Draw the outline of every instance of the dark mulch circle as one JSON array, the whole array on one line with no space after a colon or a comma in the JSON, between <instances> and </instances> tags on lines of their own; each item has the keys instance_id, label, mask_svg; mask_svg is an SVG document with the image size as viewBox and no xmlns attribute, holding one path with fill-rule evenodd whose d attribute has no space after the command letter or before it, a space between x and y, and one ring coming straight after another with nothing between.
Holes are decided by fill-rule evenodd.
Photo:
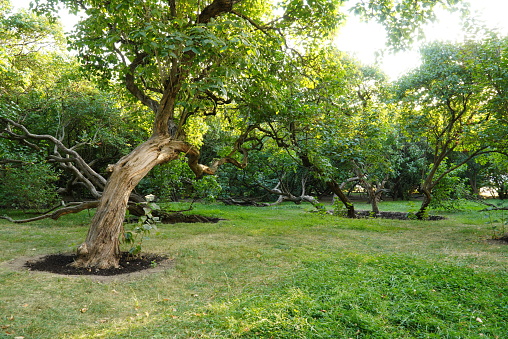
<instances>
[{"instance_id":1,"label":"dark mulch circle","mask_svg":"<svg viewBox=\"0 0 508 339\"><path fill-rule=\"evenodd\" d=\"M77 268L70 266L76 259L76 254L56 254L48 255L36 260L26 262L24 266L30 270L35 271L42 271L65 275L84 275L107 276L112 276L137 272L153 268L168 260L168 258L164 256L152 254L146 254L142 256L136 257L129 256L127 252L123 252L121 257L119 268L105 269L101 270L95 269Z\"/></svg>"},{"instance_id":2,"label":"dark mulch circle","mask_svg":"<svg viewBox=\"0 0 508 339\"><path fill-rule=\"evenodd\" d=\"M372 215L372 211L360 210L359 211L355 211L358 218L378 218L387 219L406 220L410 219L409 214L406 212L382 212L381 211L379 215ZM426 220L442 220L446 219L445 217L441 216L434 215L430 215Z\"/></svg>"},{"instance_id":3,"label":"dark mulch circle","mask_svg":"<svg viewBox=\"0 0 508 339\"><path fill-rule=\"evenodd\" d=\"M500 244L508 244L508 235L506 235L504 236L491 239L488 240L488 242Z\"/></svg>"},{"instance_id":4,"label":"dark mulch circle","mask_svg":"<svg viewBox=\"0 0 508 339\"><path fill-rule=\"evenodd\" d=\"M170 214L166 214L161 216L161 222L166 224L183 223L216 223L223 219L198 215L188 215L180 213L172 213Z\"/></svg>"}]
</instances>

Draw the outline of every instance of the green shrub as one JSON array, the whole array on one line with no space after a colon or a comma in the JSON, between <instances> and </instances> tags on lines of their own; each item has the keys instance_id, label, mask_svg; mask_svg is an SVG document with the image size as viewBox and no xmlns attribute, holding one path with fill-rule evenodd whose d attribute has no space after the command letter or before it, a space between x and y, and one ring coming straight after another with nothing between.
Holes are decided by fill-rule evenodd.
<instances>
[{"instance_id":1,"label":"green shrub","mask_svg":"<svg viewBox=\"0 0 508 339\"><path fill-rule=\"evenodd\" d=\"M465 167L454 170L442 178L432 190L432 199L430 204L430 208L446 210L458 210L465 199L470 193L467 187L465 178L461 178L460 175L465 171ZM446 163L437 171L436 176L443 172L447 165Z\"/></svg>"},{"instance_id":2,"label":"green shrub","mask_svg":"<svg viewBox=\"0 0 508 339\"><path fill-rule=\"evenodd\" d=\"M162 165L157 166L144 178L142 180L137 187L141 194L144 195L153 194L163 201L176 201L187 196L191 181L194 176L186 162L185 157Z\"/></svg>"},{"instance_id":3,"label":"green shrub","mask_svg":"<svg viewBox=\"0 0 508 339\"><path fill-rule=\"evenodd\" d=\"M7 167L1 172L0 179L0 205L11 208L22 209L42 209L53 205L58 202L59 198L55 183L59 178L58 173L52 166L46 163L33 163L19 167Z\"/></svg>"}]
</instances>

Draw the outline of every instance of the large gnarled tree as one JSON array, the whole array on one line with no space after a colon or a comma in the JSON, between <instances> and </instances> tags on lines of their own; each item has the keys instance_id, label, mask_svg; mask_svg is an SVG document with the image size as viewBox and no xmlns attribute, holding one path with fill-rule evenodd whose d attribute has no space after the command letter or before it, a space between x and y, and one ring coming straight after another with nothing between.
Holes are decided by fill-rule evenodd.
<instances>
[{"instance_id":1,"label":"large gnarled tree","mask_svg":"<svg viewBox=\"0 0 508 339\"><path fill-rule=\"evenodd\" d=\"M154 166L173 160L185 153L190 167L197 177L214 173L220 164L227 162L244 167L246 163L245 150L242 146L255 121L245 123L237 141L226 156L207 166L199 163L199 151L200 139L195 130L202 126L207 115L217 114L221 105L242 103L242 107L229 110L230 114L246 113L246 121L261 109L242 96L246 86L262 83L267 67L266 62L257 66L255 58L274 51L283 51L287 46L280 32L285 31L294 36L313 34L318 35L334 29L338 20L335 16L338 1L321 1L303 6L298 0L283 3L284 15L279 19L271 17L272 5L251 1L234 0L196 1L103 1L86 0L82 1L61 1L74 10L84 12L86 16L78 25L72 38L86 69L99 75L105 81L122 81L132 96L149 108L153 115L152 136L109 168L111 174L105 186L85 242L78 249L77 266L104 268L117 266L120 254L119 243L125 212L132 190ZM40 3L41 10L55 5L58 1ZM241 158L235 157L235 153L241 153Z\"/></svg>"}]
</instances>

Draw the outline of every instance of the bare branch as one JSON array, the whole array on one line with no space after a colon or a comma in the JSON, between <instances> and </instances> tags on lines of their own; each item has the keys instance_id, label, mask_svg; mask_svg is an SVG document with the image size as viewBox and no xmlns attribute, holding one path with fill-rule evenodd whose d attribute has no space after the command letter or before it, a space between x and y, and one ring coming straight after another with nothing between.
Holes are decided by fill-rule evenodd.
<instances>
[{"instance_id":1,"label":"bare branch","mask_svg":"<svg viewBox=\"0 0 508 339\"><path fill-rule=\"evenodd\" d=\"M8 136L4 136L4 137L22 142L27 141L27 139L36 140L43 140L51 142L55 145L55 150L53 154L49 156L49 160L57 162L65 169L71 169L74 173L79 172L81 177L84 178L91 183L102 188L106 183L106 179L91 168L81 156L74 150L65 146L60 140L50 135L45 135L33 134L23 125L7 118L0 117L0 121L7 125L7 128L2 131L9 131ZM23 134L13 132L10 126L12 126L22 131ZM60 155L58 150L67 155L65 157ZM71 167L69 165L71 162L75 164ZM37 150L41 150L36 144Z\"/></svg>"},{"instance_id":2,"label":"bare branch","mask_svg":"<svg viewBox=\"0 0 508 339\"><path fill-rule=\"evenodd\" d=\"M252 19L249 17L245 15L234 10L231 10L230 12L235 15L247 21L253 26L257 29L264 33L264 34L268 35L270 34L266 31L266 27L263 27L261 26Z\"/></svg>"},{"instance_id":3,"label":"bare branch","mask_svg":"<svg viewBox=\"0 0 508 339\"><path fill-rule=\"evenodd\" d=\"M56 220L62 216L67 214L80 212L86 209L94 208L98 206L98 201L92 201L88 202L83 202L64 207L53 212L27 219L15 220L10 217L6 216L0 216L0 219L4 219L9 221L13 223L26 223L49 218L55 220Z\"/></svg>"}]
</instances>

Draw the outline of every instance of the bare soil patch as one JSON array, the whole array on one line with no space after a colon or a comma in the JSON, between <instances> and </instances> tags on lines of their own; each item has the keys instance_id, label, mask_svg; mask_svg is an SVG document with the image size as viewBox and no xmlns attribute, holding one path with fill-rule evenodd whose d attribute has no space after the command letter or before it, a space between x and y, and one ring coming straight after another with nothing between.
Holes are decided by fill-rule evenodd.
<instances>
[{"instance_id":1,"label":"bare soil patch","mask_svg":"<svg viewBox=\"0 0 508 339\"><path fill-rule=\"evenodd\" d=\"M508 235L506 235L501 237L490 239L489 238L488 242L492 243L508 245Z\"/></svg>"},{"instance_id":2,"label":"bare soil patch","mask_svg":"<svg viewBox=\"0 0 508 339\"><path fill-rule=\"evenodd\" d=\"M95 269L77 268L70 266L76 258L76 254L64 253L39 256L37 257L21 257L5 263L10 269L21 271L25 270L35 272L46 272L60 275L73 276L87 276L96 281L103 282L109 282L115 280L127 281L136 279L154 273L163 271L173 266L173 260L163 255L155 254L145 254L139 257L134 257L130 256L126 253L122 253L120 261L120 267L116 268L101 270Z\"/></svg>"},{"instance_id":3,"label":"bare soil patch","mask_svg":"<svg viewBox=\"0 0 508 339\"><path fill-rule=\"evenodd\" d=\"M358 218L377 218L388 219L405 220L412 219L409 217L409 213L405 212L381 212L377 215L373 215L371 211L363 210L358 210L356 211L355 211ZM427 220L442 220L446 219L445 217L441 216L434 215L430 215Z\"/></svg>"},{"instance_id":4,"label":"bare soil patch","mask_svg":"<svg viewBox=\"0 0 508 339\"><path fill-rule=\"evenodd\" d=\"M97 269L77 268L70 265L76 260L76 254L55 254L47 255L37 260L28 261L25 263L25 267L33 271L42 271L66 275L92 275L109 276L136 272L155 267L167 259L167 257L153 254L148 254L141 256L132 257L127 252L123 252L120 261L120 268L103 269L101 270Z\"/></svg>"},{"instance_id":5,"label":"bare soil patch","mask_svg":"<svg viewBox=\"0 0 508 339\"><path fill-rule=\"evenodd\" d=\"M170 214L165 214L161 216L161 222L166 224L183 223L216 223L222 219L219 218L209 217L198 215L188 215L180 213L172 213Z\"/></svg>"},{"instance_id":6,"label":"bare soil patch","mask_svg":"<svg viewBox=\"0 0 508 339\"><path fill-rule=\"evenodd\" d=\"M173 261L166 256L155 254L144 254L140 256L131 256L125 251L120 258L119 268L105 269L101 270L97 269L77 268L70 265L76 260L76 254L64 253L53 254L35 257L23 257L7 262L6 265L12 269L17 270L25 270L37 272L45 272L69 276L91 276L95 281L106 282L118 279L123 281L128 280L164 270L172 266ZM183 223L216 223L223 219L198 215L187 215L179 212L161 215L161 222L166 224Z\"/></svg>"}]
</instances>

